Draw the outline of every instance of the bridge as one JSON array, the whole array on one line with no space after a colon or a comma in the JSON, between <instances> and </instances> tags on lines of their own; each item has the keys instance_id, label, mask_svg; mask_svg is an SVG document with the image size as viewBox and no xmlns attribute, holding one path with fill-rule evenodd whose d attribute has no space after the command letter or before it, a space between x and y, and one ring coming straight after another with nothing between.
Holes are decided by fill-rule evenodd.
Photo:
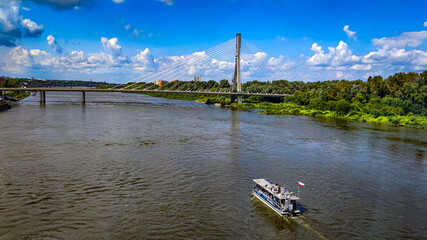
<instances>
[{"instance_id":1,"label":"bridge","mask_svg":"<svg viewBox=\"0 0 427 240\"><path fill-rule=\"evenodd\" d=\"M303 81L297 82L289 82L285 80L279 81L280 85L276 91L258 89L254 90L242 83L242 64L245 71L243 71L246 80L253 80L260 77L261 73L266 77L270 79L276 76L281 77L279 70L286 71L277 61L278 58L268 58L267 54L246 41L244 41L243 50L242 54L242 41L241 34L237 34L235 38L220 44L204 51L194 53L186 56L181 59L165 59L173 62L165 67L160 66L156 71L149 71L145 74L125 84L118 85L114 87L106 89L78 88L0 88L0 98L4 100L4 95L6 91L26 91L39 92L41 104L46 102L46 92L54 91L59 92L80 92L82 97L82 103L85 103L85 97L88 92L154 93L173 94L189 94L230 96L232 103L236 100L241 104L243 96L278 97L283 97L291 95L301 87ZM183 78L188 79L189 75L195 75L192 81L186 81L180 79ZM302 79L298 76L287 71L287 75L298 79ZM231 85L225 78L230 75L233 70ZM201 81L202 77L213 80ZM221 81L217 82L213 79L222 79ZM230 60L231 55L234 59Z\"/></svg>"}]
</instances>

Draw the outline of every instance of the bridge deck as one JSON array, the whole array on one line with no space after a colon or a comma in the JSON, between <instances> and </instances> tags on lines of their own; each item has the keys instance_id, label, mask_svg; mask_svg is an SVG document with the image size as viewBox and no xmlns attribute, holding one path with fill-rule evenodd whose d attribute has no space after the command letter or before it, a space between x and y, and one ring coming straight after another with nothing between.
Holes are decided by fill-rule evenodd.
<instances>
[{"instance_id":1,"label":"bridge deck","mask_svg":"<svg viewBox=\"0 0 427 240\"><path fill-rule=\"evenodd\" d=\"M45 91L68 92L111 92L134 93L158 93L181 94L185 94L208 95L229 95L251 96L274 97L282 97L289 96L289 94L278 94L256 93L247 93L241 92L243 93L233 92L215 92L193 91L184 91L162 90L143 90L121 89L102 89L80 88L0 88L0 91Z\"/></svg>"}]
</instances>

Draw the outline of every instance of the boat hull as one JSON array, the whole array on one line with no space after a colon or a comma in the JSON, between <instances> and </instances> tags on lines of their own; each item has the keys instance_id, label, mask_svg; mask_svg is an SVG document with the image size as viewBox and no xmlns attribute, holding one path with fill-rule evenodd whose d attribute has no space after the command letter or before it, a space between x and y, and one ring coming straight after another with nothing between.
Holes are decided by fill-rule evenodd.
<instances>
[{"instance_id":1,"label":"boat hull","mask_svg":"<svg viewBox=\"0 0 427 240\"><path fill-rule=\"evenodd\" d=\"M289 212L285 212L281 211L272 203L264 198L263 195L258 192L254 190L252 191L252 195L253 195L270 208L276 213L280 215L280 216L284 216L291 215L291 213Z\"/></svg>"},{"instance_id":2,"label":"boat hull","mask_svg":"<svg viewBox=\"0 0 427 240\"><path fill-rule=\"evenodd\" d=\"M11 105L7 103L0 103L0 111L3 111L11 109Z\"/></svg>"}]
</instances>

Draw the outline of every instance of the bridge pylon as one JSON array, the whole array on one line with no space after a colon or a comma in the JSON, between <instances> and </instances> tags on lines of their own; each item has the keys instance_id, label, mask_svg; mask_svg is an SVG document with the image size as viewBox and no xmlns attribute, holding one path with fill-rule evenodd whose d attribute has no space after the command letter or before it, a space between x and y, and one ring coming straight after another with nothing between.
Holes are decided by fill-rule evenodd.
<instances>
[{"instance_id":1,"label":"bridge pylon","mask_svg":"<svg viewBox=\"0 0 427 240\"><path fill-rule=\"evenodd\" d=\"M238 33L236 35L236 49L235 66L234 75L232 81L232 92L234 92L241 93L242 91L241 81L240 64L240 57L241 39L241 35L242 34ZM242 103L242 97L241 95L237 95L238 103ZM235 98L236 100L236 95L231 95L231 102L234 102Z\"/></svg>"}]
</instances>

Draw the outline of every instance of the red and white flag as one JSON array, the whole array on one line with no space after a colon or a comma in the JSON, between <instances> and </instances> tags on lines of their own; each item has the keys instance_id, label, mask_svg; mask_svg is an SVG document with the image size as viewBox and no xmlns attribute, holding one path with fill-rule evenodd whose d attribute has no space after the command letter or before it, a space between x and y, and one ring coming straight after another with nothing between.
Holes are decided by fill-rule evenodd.
<instances>
[{"instance_id":1,"label":"red and white flag","mask_svg":"<svg viewBox=\"0 0 427 240\"><path fill-rule=\"evenodd\" d=\"M306 186L305 185L304 183L300 182L299 181L299 186L302 187Z\"/></svg>"}]
</instances>

